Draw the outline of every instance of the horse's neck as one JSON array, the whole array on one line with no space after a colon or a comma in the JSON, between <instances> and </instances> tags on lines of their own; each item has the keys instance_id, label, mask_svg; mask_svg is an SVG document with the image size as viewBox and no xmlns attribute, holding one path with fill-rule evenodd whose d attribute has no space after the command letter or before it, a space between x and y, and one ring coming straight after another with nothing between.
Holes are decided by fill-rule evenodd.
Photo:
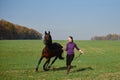
<instances>
[{"instance_id":1,"label":"horse's neck","mask_svg":"<svg viewBox=\"0 0 120 80\"><path fill-rule=\"evenodd\" d=\"M48 47L51 47L52 45L52 43L50 43L45 45Z\"/></svg>"},{"instance_id":2,"label":"horse's neck","mask_svg":"<svg viewBox=\"0 0 120 80\"><path fill-rule=\"evenodd\" d=\"M52 40L50 40L48 46L52 46Z\"/></svg>"},{"instance_id":3,"label":"horse's neck","mask_svg":"<svg viewBox=\"0 0 120 80\"><path fill-rule=\"evenodd\" d=\"M45 46L49 49L52 49L52 45L47 45Z\"/></svg>"},{"instance_id":4,"label":"horse's neck","mask_svg":"<svg viewBox=\"0 0 120 80\"><path fill-rule=\"evenodd\" d=\"M46 47L51 48L52 46L52 40L49 40L46 44L45 43Z\"/></svg>"}]
</instances>

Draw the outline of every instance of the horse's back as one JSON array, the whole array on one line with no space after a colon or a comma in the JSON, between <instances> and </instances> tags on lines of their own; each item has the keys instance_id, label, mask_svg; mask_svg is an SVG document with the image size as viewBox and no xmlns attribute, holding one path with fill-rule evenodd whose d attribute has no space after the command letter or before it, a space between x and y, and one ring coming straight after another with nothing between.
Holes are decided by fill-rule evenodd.
<instances>
[{"instance_id":1,"label":"horse's back","mask_svg":"<svg viewBox=\"0 0 120 80\"><path fill-rule=\"evenodd\" d=\"M63 46L61 44L57 43L52 43L52 45L50 47L46 46L43 48L42 52L42 56L47 57L45 58L50 58L55 56L59 56L58 57L62 55L63 51L62 47L63 49Z\"/></svg>"},{"instance_id":2,"label":"horse's back","mask_svg":"<svg viewBox=\"0 0 120 80\"><path fill-rule=\"evenodd\" d=\"M62 49L63 47L61 44L57 43L53 43L52 46L54 48L56 48L59 49L57 48Z\"/></svg>"}]
</instances>

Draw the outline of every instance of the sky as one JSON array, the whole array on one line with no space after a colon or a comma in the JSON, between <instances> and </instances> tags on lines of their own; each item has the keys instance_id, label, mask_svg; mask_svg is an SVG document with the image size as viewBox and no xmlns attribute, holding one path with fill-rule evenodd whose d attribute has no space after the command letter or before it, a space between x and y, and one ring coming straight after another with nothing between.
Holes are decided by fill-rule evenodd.
<instances>
[{"instance_id":1,"label":"sky","mask_svg":"<svg viewBox=\"0 0 120 80\"><path fill-rule=\"evenodd\" d=\"M38 31L44 35L44 31L50 31L53 39L56 40L65 40L69 37L67 36L74 36L72 37L76 40L89 40L92 38L90 37L98 36L102 36L106 35L110 33L115 34L120 34L120 0L0 0L0 19L4 19L13 23L32 28Z\"/></svg>"}]
</instances>

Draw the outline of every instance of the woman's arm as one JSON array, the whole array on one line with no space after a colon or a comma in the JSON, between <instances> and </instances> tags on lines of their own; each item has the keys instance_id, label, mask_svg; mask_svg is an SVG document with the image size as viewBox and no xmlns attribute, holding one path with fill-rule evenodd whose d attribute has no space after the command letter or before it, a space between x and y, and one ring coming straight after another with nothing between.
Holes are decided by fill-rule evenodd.
<instances>
[{"instance_id":1,"label":"woman's arm","mask_svg":"<svg viewBox=\"0 0 120 80\"><path fill-rule=\"evenodd\" d=\"M75 43L75 47L78 51L79 50L81 49L79 48L78 47Z\"/></svg>"},{"instance_id":2,"label":"woman's arm","mask_svg":"<svg viewBox=\"0 0 120 80\"><path fill-rule=\"evenodd\" d=\"M84 52L79 48L78 47L75 43L75 48L81 53L83 54Z\"/></svg>"}]
</instances>

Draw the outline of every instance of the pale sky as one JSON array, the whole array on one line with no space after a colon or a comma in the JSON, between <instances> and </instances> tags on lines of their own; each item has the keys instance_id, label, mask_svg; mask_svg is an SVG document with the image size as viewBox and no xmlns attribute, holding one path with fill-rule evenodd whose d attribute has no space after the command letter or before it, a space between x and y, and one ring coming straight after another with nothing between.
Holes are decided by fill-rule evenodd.
<instances>
[{"instance_id":1,"label":"pale sky","mask_svg":"<svg viewBox=\"0 0 120 80\"><path fill-rule=\"evenodd\" d=\"M97 35L98 36L106 35L110 33L115 33L120 34L120 0L0 0L0 19L4 19L16 24L17 24L31 28L35 29L43 34L44 34L45 29L47 31L51 31L52 38L56 40L65 40L69 37L67 36L74 36L72 37L76 40L88 40L92 37Z\"/></svg>"}]
</instances>

